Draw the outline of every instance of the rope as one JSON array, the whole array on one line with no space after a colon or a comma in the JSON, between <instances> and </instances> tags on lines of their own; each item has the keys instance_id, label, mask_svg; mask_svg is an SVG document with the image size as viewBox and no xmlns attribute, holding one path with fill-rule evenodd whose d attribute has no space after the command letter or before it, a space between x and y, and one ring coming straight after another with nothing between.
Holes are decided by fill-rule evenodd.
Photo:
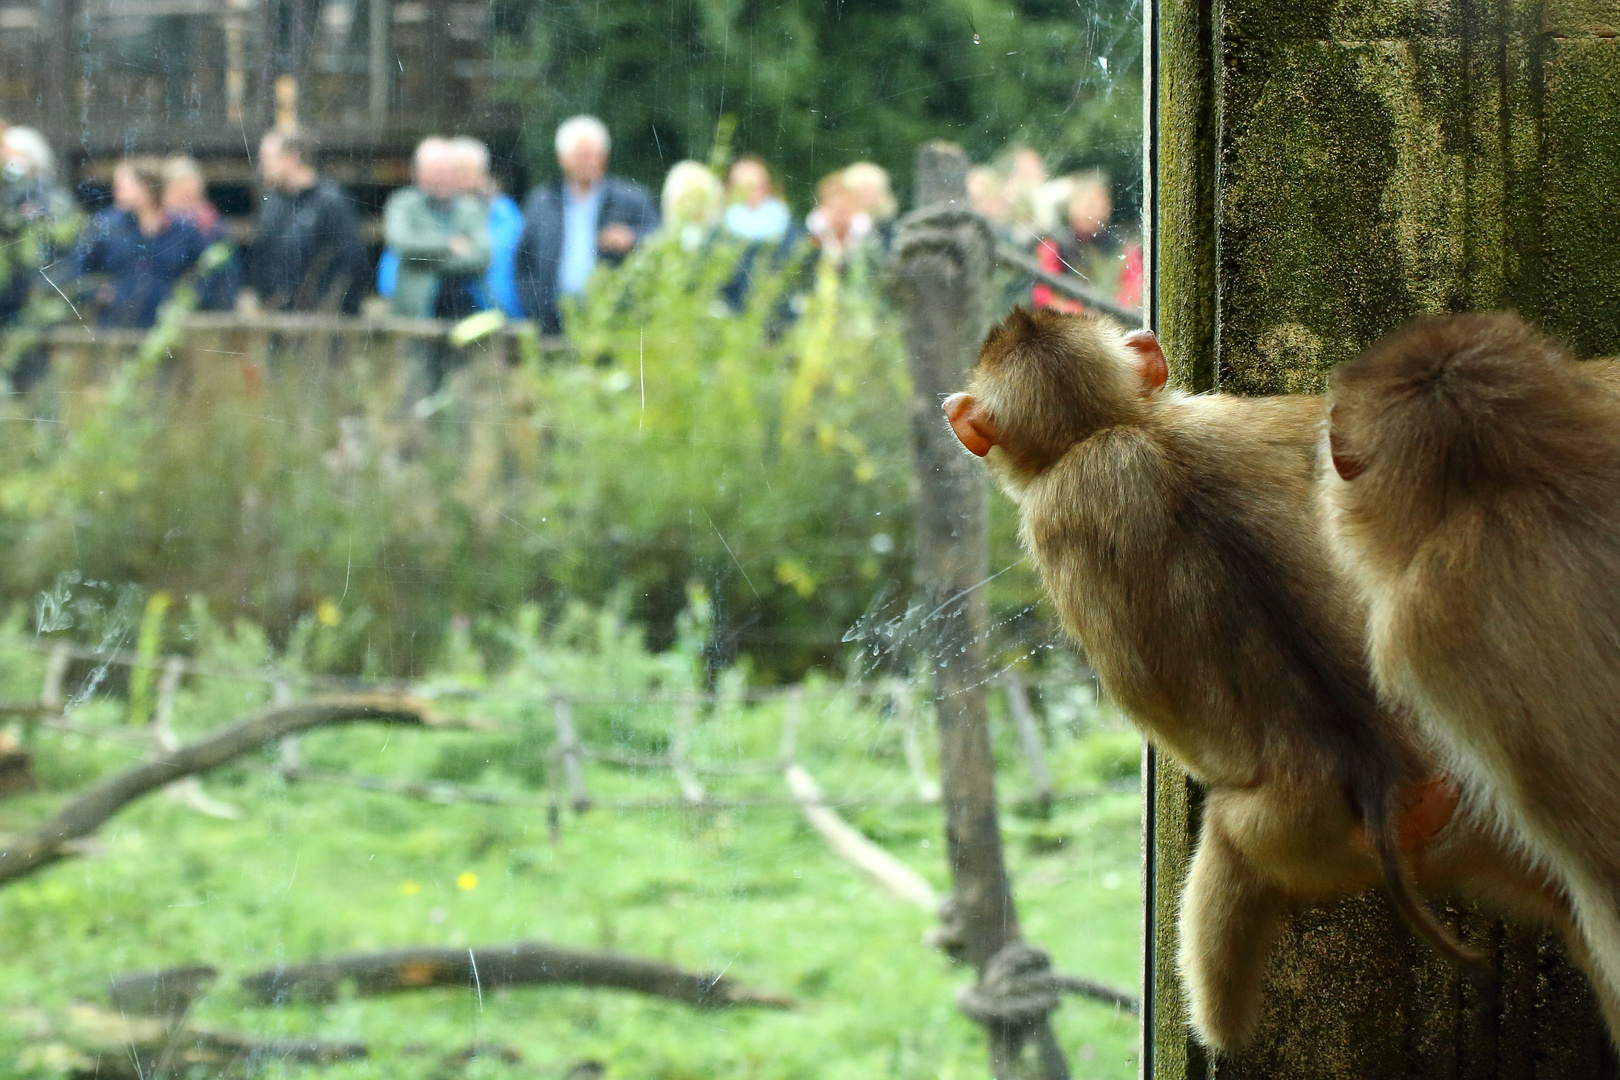
<instances>
[{"instance_id":1,"label":"rope","mask_svg":"<svg viewBox=\"0 0 1620 1080\"><path fill-rule=\"evenodd\" d=\"M1023 941L1016 941L1003 946L988 962L978 983L961 991L958 996L958 1004L964 1014L982 1026L1031 1030L1041 1023L1060 1004L1061 988L1051 969L1050 955L1041 948Z\"/></svg>"}]
</instances>

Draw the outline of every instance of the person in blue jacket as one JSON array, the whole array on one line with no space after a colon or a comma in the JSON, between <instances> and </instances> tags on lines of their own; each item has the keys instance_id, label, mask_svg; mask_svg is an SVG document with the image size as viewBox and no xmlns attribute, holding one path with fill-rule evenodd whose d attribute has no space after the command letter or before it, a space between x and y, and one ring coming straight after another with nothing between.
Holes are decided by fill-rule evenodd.
<instances>
[{"instance_id":1,"label":"person in blue jacket","mask_svg":"<svg viewBox=\"0 0 1620 1080\"><path fill-rule=\"evenodd\" d=\"M514 278L514 259L523 228L523 215L515 200L500 190L490 173L488 148L474 138L460 137L447 140L463 190L487 201L490 262L483 279L473 291L480 310L500 310L510 318L523 318L524 312L517 295ZM377 284L379 294L386 298L392 298L399 268L399 253L391 248L384 250L378 265Z\"/></svg>"},{"instance_id":2,"label":"person in blue jacket","mask_svg":"<svg viewBox=\"0 0 1620 1080\"><path fill-rule=\"evenodd\" d=\"M96 215L78 242L73 258L73 277L104 274L109 280L94 291L99 326L145 328L154 325L159 308L170 295L177 281L196 264L209 243L194 223L169 215L162 206L164 179L161 162L136 159L122 162L113 173L113 207Z\"/></svg>"},{"instance_id":3,"label":"person in blue jacket","mask_svg":"<svg viewBox=\"0 0 1620 1080\"><path fill-rule=\"evenodd\" d=\"M646 191L632 181L605 175L611 141L605 125L593 116L575 116L559 126L554 140L562 178L531 190L524 207L524 229L515 260L516 292L528 316L536 320L544 332L555 333L562 329L558 303L563 296L579 296L597 262L617 263L660 225L658 209Z\"/></svg>"}]
</instances>

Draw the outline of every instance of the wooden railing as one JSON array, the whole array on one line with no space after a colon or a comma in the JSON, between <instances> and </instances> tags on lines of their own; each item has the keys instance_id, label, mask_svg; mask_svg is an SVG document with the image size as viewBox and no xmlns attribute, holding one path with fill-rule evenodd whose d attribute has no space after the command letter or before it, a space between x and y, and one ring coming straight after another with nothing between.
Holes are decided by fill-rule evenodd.
<instances>
[{"instance_id":1,"label":"wooden railing","mask_svg":"<svg viewBox=\"0 0 1620 1080\"><path fill-rule=\"evenodd\" d=\"M455 335L459 323L447 320L282 313L243 315L225 311L188 315L178 343L170 351L177 368L194 375L207 375L223 368L262 368L316 356L328 363L342 364L360 357L391 357L400 364L417 362L421 345L441 344L515 365L527 355L557 356L570 350L565 337L540 334L533 322L513 321L464 342ZM150 331L138 329L101 329L87 323L69 322L38 332L39 343L48 350L50 369L67 390L96 382L144 343Z\"/></svg>"}]
</instances>

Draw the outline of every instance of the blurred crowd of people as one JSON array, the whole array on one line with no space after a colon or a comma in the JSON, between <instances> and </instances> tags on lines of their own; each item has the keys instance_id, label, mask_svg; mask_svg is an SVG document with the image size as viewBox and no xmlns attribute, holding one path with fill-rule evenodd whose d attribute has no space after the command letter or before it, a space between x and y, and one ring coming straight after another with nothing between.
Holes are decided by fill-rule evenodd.
<instances>
[{"instance_id":1,"label":"blurred crowd of people","mask_svg":"<svg viewBox=\"0 0 1620 1080\"><path fill-rule=\"evenodd\" d=\"M351 196L319 170L317 143L300 132L271 131L257 147L258 206L249 241L232 246L197 163L188 157L125 159L112 170L111 205L82 223L70 194L58 183L52 150L37 130L0 126L0 328L20 318L30 292L49 289L103 326L149 327L179 283L190 285L198 308L357 314L373 292L398 316L457 319L481 310L536 320L546 332L560 330L563 300L581 295L595 267L617 263L659 231L690 251L728 238L743 252L725 298L736 307L763 252L778 265L792 252L809 252L817 264L838 270L887 250L898 208L885 170L859 161L820 180L813 209L802 220L792 212L766 161L750 154L733 160L723 174L698 161L681 161L669 171L656 201L641 185L610 173L611 136L600 119L576 115L554 133L559 176L530 190L521 206L494 181L487 147L473 138L428 138L415 149L411 184L393 192L382 211L382 256L373 261ZM1139 244L1115 231L1109 183L1098 174L1050 178L1038 153L1019 149L970 175L970 196L1005 241L1037 255L1044 270L1076 274L1126 308L1141 304L1142 263ZM1031 299L1060 309L1078 306L1041 284Z\"/></svg>"},{"instance_id":2,"label":"blurred crowd of people","mask_svg":"<svg viewBox=\"0 0 1620 1080\"><path fill-rule=\"evenodd\" d=\"M997 164L976 167L969 172L968 187L973 206L991 222L1000 239L1025 251L1033 247L1041 269L1052 274L1072 274L1086 281L1092 289L1126 310L1141 309L1144 272L1143 256L1139 238L1119 228L1115 221L1112 191L1107 178L1096 172L1050 177L1038 152L1018 147ZM1061 296L1044 283L1035 285L1031 298L1036 305L1071 311L1081 310L1079 302Z\"/></svg>"}]
</instances>

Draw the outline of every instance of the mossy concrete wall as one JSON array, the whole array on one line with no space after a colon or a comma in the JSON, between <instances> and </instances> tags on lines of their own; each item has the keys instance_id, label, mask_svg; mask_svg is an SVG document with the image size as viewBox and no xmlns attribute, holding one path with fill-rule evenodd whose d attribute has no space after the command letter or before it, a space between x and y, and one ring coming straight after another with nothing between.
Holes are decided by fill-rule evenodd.
<instances>
[{"instance_id":1,"label":"mossy concrete wall","mask_svg":"<svg viewBox=\"0 0 1620 1080\"><path fill-rule=\"evenodd\" d=\"M1511 307L1538 320L1582 355L1620 354L1620 0L1161 0L1152 6L1147 57L1155 81L1149 108L1154 316L1178 383L1251 393L1320 391L1331 368L1416 313ZM1417 944L1376 893L1296 917L1276 950L1269 974L1269 1004L1258 1046L1237 1058L1208 1060L1188 1038L1174 966L1176 902L1197 817L1196 794L1170 763L1159 762L1154 794L1150 1055L1156 1077L1377 1080L1382 1077L1585 1079L1616 1075L1588 990L1553 938L1455 907L1448 916L1465 938L1493 952L1500 975L1493 987L1463 979Z\"/></svg>"}]
</instances>

